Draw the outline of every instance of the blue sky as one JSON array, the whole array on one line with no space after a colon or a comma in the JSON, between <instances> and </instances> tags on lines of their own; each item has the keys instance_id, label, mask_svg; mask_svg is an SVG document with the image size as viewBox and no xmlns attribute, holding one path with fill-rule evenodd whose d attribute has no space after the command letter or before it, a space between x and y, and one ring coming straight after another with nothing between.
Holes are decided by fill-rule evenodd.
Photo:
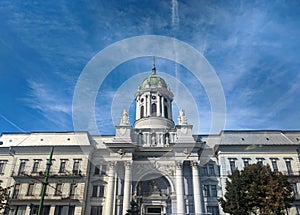
<instances>
[{"instance_id":1,"label":"blue sky","mask_svg":"<svg viewBox=\"0 0 300 215\"><path fill-rule=\"evenodd\" d=\"M201 1L197 0L181 1L160 1L156 0L146 1L104 1L99 0L83 1L19 1L1 0L0 8L0 132L67 131L73 131L72 112L72 98L77 81L88 62L100 51L114 43L127 38L144 35L159 35L173 37L190 45L199 51L211 65L221 81L226 101L226 124L224 129L271 129L292 130L300 128L300 88L299 84L300 74L299 70L300 66L300 1ZM96 119L100 134L114 134L114 125L111 115L111 109L116 92L124 83L134 76L151 70L151 57L141 57L124 63L110 72L100 87L96 102ZM156 60L157 70L173 76L187 86L196 102L200 117L200 128L195 133L208 133L211 121L210 103L205 90L190 72L184 67L162 58ZM130 107L132 123L134 119L133 112L134 106ZM179 93L175 86L170 86L174 93ZM176 122L177 115L175 106L173 118Z\"/></svg>"}]
</instances>

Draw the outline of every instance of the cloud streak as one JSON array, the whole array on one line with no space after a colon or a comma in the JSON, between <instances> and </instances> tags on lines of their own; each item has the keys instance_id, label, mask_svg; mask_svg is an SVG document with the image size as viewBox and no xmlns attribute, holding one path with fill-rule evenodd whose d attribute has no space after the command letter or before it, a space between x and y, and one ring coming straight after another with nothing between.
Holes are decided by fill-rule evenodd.
<instances>
[{"instance_id":1,"label":"cloud streak","mask_svg":"<svg viewBox=\"0 0 300 215\"><path fill-rule=\"evenodd\" d=\"M67 121L70 120L71 112L72 111L71 106L67 101L69 101L65 97L61 95L56 93L53 88L49 87L42 83L38 83L35 81L29 80L28 83L30 91L28 93L27 97L22 99L30 108L37 110L48 120L52 122L62 128L67 128L69 123L71 123Z\"/></svg>"}]
</instances>

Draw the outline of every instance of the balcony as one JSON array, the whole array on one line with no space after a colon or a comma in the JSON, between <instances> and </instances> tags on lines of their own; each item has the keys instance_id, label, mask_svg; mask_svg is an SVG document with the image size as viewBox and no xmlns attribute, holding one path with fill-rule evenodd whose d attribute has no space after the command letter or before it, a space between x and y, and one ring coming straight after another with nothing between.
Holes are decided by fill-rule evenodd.
<instances>
[{"instance_id":1,"label":"balcony","mask_svg":"<svg viewBox=\"0 0 300 215\"><path fill-rule=\"evenodd\" d=\"M49 174L49 178L78 178L85 177L81 170L75 170L77 171L67 172L68 171L63 172L59 172L55 173L56 172L50 172ZM21 172L12 172L11 178L12 177L16 179L33 178L44 178L45 176L45 172L42 171L38 172L30 172L25 171Z\"/></svg>"},{"instance_id":2,"label":"balcony","mask_svg":"<svg viewBox=\"0 0 300 215\"><path fill-rule=\"evenodd\" d=\"M78 194L72 195L65 195L67 194L60 195L48 194L50 195L45 195L45 200L55 200L59 201L70 200L77 200L83 199L83 196ZM33 195L20 194L16 195L13 195L11 198L11 200L22 200L22 201L26 200L30 201L34 200L38 200L39 201L41 197L41 195L36 195L38 194Z\"/></svg>"},{"instance_id":3,"label":"balcony","mask_svg":"<svg viewBox=\"0 0 300 215\"><path fill-rule=\"evenodd\" d=\"M297 177L295 176L300 176L300 171L281 171L282 174L288 176L292 176Z\"/></svg>"}]
</instances>

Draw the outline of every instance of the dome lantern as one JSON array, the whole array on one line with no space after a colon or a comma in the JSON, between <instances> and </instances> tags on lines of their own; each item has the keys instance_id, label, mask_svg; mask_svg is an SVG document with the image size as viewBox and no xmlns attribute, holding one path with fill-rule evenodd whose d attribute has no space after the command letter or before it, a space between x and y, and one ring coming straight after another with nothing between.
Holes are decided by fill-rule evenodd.
<instances>
[{"instance_id":1,"label":"dome lantern","mask_svg":"<svg viewBox=\"0 0 300 215\"><path fill-rule=\"evenodd\" d=\"M157 75L156 71L155 62L155 58L153 58L153 65L151 74L146 78L143 81L138 90L135 97L136 103L136 115L135 128L174 128L174 123L172 119L172 108L173 94L170 90L164 79Z\"/></svg>"}]
</instances>

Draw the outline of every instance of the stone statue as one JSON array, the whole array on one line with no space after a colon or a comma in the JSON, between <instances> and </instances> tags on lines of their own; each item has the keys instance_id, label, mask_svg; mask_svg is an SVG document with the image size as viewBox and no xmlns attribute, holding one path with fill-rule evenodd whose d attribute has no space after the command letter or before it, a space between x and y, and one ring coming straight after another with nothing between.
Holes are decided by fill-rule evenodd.
<instances>
[{"instance_id":1,"label":"stone statue","mask_svg":"<svg viewBox=\"0 0 300 215\"><path fill-rule=\"evenodd\" d=\"M187 119L185 115L185 113L183 109L180 109L179 113L178 122L179 125L187 125Z\"/></svg>"},{"instance_id":2,"label":"stone statue","mask_svg":"<svg viewBox=\"0 0 300 215\"><path fill-rule=\"evenodd\" d=\"M151 139L151 141L152 145L156 145L156 135L154 133Z\"/></svg>"},{"instance_id":3,"label":"stone statue","mask_svg":"<svg viewBox=\"0 0 300 215\"><path fill-rule=\"evenodd\" d=\"M159 188L158 188L155 180L152 180L150 183L150 189L152 193L159 193L160 192Z\"/></svg>"},{"instance_id":4,"label":"stone statue","mask_svg":"<svg viewBox=\"0 0 300 215\"><path fill-rule=\"evenodd\" d=\"M129 125L129 120L128 111L127 110L123 110L123 113L121 119L120 125Z\"/></svg>"}]
</instances>

